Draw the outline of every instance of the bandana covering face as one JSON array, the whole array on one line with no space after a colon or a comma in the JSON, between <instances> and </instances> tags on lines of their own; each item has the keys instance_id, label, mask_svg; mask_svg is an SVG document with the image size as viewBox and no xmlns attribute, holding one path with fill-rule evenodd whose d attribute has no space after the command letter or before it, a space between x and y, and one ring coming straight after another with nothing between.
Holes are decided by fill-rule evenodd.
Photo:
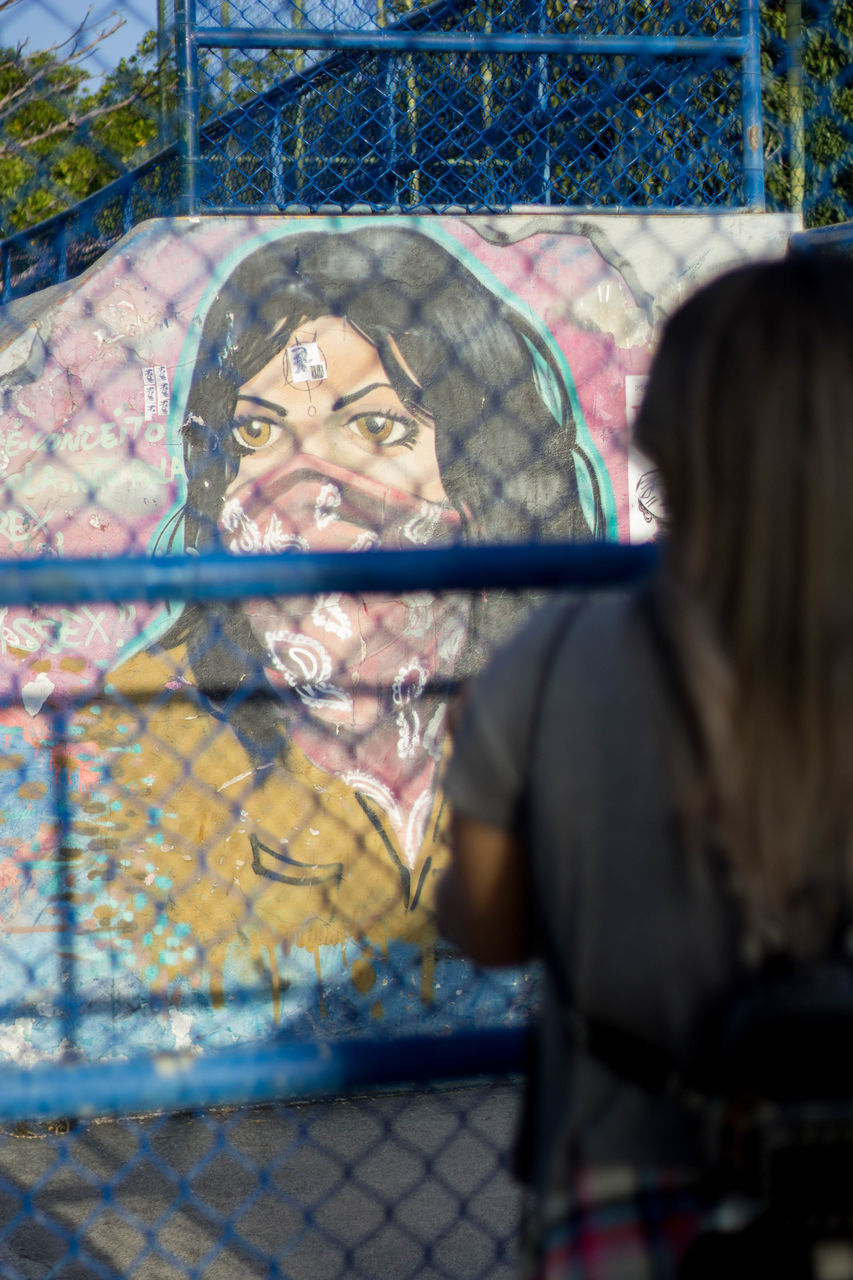
<instances>
[{"instance_id":1,"label":"bandana covering face","mask_svg":"<svg viewBox=\"0 0 853 1280\"><path fill-rule=\"evenodd\" d=\"M263 650L268 680L300 708L290 727L290 737L316 765L337 776L381 805L397 832L406 861L413 867L433 803L435 771L443 745L446 690L428 691L436 680L442 684L451 679L466 633L469 605L464 597L417 592L398 597L333 594L250 601L244 611ZM451 506L423 500L303 453L239 489L225 500L221 522L230 551L240 553L413 548L458 540L462 521Z\"/></svg>"}]
</instances>

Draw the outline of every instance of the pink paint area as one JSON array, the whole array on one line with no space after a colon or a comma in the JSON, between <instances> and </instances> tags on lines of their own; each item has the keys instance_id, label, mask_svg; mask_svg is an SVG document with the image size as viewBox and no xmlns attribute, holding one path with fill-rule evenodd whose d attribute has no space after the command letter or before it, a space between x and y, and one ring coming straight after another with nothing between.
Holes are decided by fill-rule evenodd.
<instances>
[{"instance_id":1,"label":"pink paint area","mask_svg":"<svg viewBox=\"0 0 853 1280\"><path fill-rule=\"evenodd\" d=\"M15 387L0 418L0 557L8 559L82 558L145 554L160 523L175 504L180 474L179 441L167 441L170 389L201 280L196 278L186 296L185 323L166 323L166 314L179 312L186 270L174 272L167 289L153 290L144 232L138 254L114 254L82 278L5 352L5 381ZM115 662L118 654L161 610L132 604L111 607L96 604L0 609L0 677L30 717L53 700L92 688ZM181 239L168 232L160 237L166 261L175 258Z\"/></svg>"}]
</instances>

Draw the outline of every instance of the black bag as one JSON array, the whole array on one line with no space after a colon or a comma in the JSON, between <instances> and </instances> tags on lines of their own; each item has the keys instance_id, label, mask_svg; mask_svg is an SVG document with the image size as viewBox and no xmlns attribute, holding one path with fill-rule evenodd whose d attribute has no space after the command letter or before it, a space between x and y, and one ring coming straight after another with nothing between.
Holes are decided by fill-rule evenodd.
<instances>
[{"instance_id":1,"label":"black bag","mask_svg":"<svg viewBox=\"0 0 853 1280\"><path fill-rule=\"evenodd\" d=\"M698 1081L681 1085L687 1105L698 1108L707 1140L707 1187L711 1208L704 1228L683 1260L679 1280L729 1280L760 1276L796 1280L853 1277L853 962L844 956L808 962L781 955L769 959L757 972L741 982L728 1003L715 1048L704 1064Z\"/></svg>"},{"instance_id":2,"label":"black bag","mask_svg":"<svg viewBox=\"0 0 853 1280\"><path fill-rule=\"evenodd\" d=\"M703 1189L709 1207L702 1230L684 1256L677 1277L684 1280L853 1280L853 960L840 954L825 960L804 962L787 955L775 955L738 984L725 1003L718 1025L710 1029L696 1066L679 1069L668 1054L634 1034L598 1020L572 1016L573 1039L616 1073L651 1093L672 1095L698 1119L705 1138L706 1164Z\"/></svg>"}]
</instances>

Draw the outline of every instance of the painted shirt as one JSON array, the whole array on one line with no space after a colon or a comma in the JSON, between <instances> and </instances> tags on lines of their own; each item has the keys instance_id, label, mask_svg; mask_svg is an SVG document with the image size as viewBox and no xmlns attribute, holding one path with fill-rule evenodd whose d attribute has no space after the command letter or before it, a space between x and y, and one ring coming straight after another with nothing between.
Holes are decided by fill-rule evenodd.
<instances>
[{"instance_id":1,"label":"painted shirt","mask_svg":"<svg viewBox=\"0 0 853 1280\"><path fill-rule=\"evenodd\" d=\"M77 921L98 934L155 988L166 990L179 978L199 987L208 975L214 1001L221 998L230 973L265 975L277 999L277 958L298 947L314 953L319 972L325 946L348 947L354 963L362 941L381 948L394 939L418 944L429 958L435 934L430 907L433 882L445 860L445 824L440 792L436 794L415 858L405 855L393 824L374 795L320 769L292 742L280 757L256 768L234 728L195 688L182 650L142 652L111 675L110 692L79 712L72 727L75 757L87 763L87 790L72 791L71 861Z\"/></svg>"}]
</instances>

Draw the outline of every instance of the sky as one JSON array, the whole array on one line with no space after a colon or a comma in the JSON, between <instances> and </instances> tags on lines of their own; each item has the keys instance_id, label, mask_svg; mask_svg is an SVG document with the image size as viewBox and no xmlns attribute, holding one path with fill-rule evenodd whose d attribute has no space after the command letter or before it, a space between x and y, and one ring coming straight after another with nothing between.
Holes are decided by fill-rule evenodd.
<instances>
[{"instance_id":1,"label":"sky","mask_svg":"<svg viewBox=\"0 0 853 1280\"><path fill-rule=\"evenodd\" d=\"M29 52L40 50L66 38L87 15L87 27L95 32L110 28L118 17L125 19L125 26L98 45L84 65L93 77L113 68L121 58L132 55L145 32L157 27L157 0L90 0L89 4L81 0L19 0L8 11L0 13L0 46L14 46L27 39Z\"/></svg>"}]
</instances>

